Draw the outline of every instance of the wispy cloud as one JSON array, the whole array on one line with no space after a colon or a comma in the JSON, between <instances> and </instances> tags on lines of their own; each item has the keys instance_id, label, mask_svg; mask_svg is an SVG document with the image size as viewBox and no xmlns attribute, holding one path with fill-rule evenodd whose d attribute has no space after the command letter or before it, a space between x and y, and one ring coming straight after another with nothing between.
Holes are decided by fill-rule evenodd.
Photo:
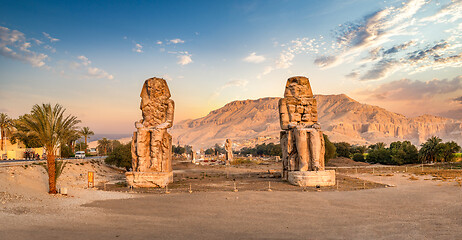
<instances>
[{"instance_id":1,"label":"wispy cloud","mask_svg":"<svg viewBox=\"0 0 462 240\"><path fill-rule=\"evenodd\" d=\"M318 48L320 44L317 39L307 38L298 38L291 41L287 44L280 45L285 48L273 62L273 64L265 67L262 73L257 76L257 78L261 78L261 77L270 73L275 70L280 69L285 69L289 68L292 64L293 59L294 59L296 54L312 52L310 53L319 53Z\"/></svg>"},{"instance_id":2,"label":"wispy cloud","mask_svg":"<svg viewBox=\"0 0 462 240\"><path fill-rule=\"evenodd\" d=\"M382 84L375 88L371 89L365 89L358 91L359 94L368 96L370 99L391 100L395 101L406 100L412 100L425 99L429 100L436 95L442 95L456 92L462 90L462 76L458 76L451 80L445 79L441 80L435 79L428 81L423 81L404 79L394 81Z\"/></svg>"},{"instance_id":3,"label":"wispy cloud","mask_svg":"<svg viewBox=\"0 0 462 240\"><path fill-rule=\"evenodd\" d=\"M192 58L192 54L191 54L187 51L168 51L169 54L176 55L178 60L176 64L183 65L183 66L189 64L193 62Z\"/></svg>"},{"instance_id":4,"label":"wispy cloud","mask_svg":"<svg viewBox=\"0 0 462 240\"><path fill-rule=\"evenodd\" d=\"M56 42L60 40L60 39L55 38L50 36L51 35L45 32L42 32L43 35L51 42Z\"/></svg>"},{"instance_id":5,"label":"wispy cloud","mask_svg":"<svg viewBox=\"0 0 462 240\"><path fill-rule=\"evenodd\" d=\"M76 61L71 62L71 66L70 64L71 69L76 70L82 73L84 77L89 78L100 79L104 79L113 80L114 78L115 77L104 70L96 67L91 66L92 62L85 56L82 55L76 58L81 61L76 62Z\"/></svg>"},{"instance_id":6,"label":"wispy cloud","mask_svg":"<svg viewBox=\"0 0 462 240\"><path fill-rule=\"evenodd\" d=\"M266 59L265 57L260 55L256 55L256 52L252 52L252 53L243 59L243 61L251 63L260 63L265 61Z\"/></svg>"},{"instance_id":7,"label":"wispy cloud","mask_svg":"<svg viewBox=\"0 0 462 240\"><path fill-rule=\"evenodd\" d=\"M215 90L211 97L212 99L218 97L222 92L224 90L231 87L237 87L244 88L247 86L248 82L247 80L239 79L235 79L227 82L219 88Z\"/></svg>"},{"instance_id":8,"label":"wispy cloud","mask_svg":"<svg viewBox=\"0 0 462 240\"><path fill-rule=\"evenodd\" d=\"M178 57L178 61L177 63L181 65L185 65L189 64L193 62L191 58L191 55L179 55Z\"/></svg>"},{"instance_id":9,"label":"wispy cloud","mask_svg":"<svg viewBox=\"0 0 462 240\"><path fill-rule=\"evenodd\" d=\"M416 44L415 41L411 40L411 41L406 42L402 44L395 46L392 47L384 51L383 54L385 55L397 53L402 50L404 50L408 48L408 47Z\"/></svg>"},{"instance_id":10,"label":"wispy cloud","mask_svg":"<svg viewBox=\"0 0 462 240\"><path fill-rule=\"evenodd\" d=\"M77 57L80 61L81 59L81 64L84 66L89 66L91 63L91 61L86 57L82 55Z\"/></svg>"},{"instance_id":11,"label":"wispy cloud","mask_svg":"<svg viewBox=\"0 0 462 240\"><path fill-rule=\"evenodd\" d=\"M435 21L440 23L443 22L454 22L462 18L462 1L458 0L455 0L445 5L440 8L438 12L431 16L424 18L419 21L423 22L433 22Z\"/></svg>"},{"instance_id":12,"label":"wispy cloud","mask_svg":"<svg viewBox=\"0 0 462 240\"><path fill-rule=\"evenodd\" d=\"M164 43L161 41L157 41L156 44L158 45L162 45Z\"/></svg>"},{"instance_id":13,"label":"wispy cloud","mask_svg":"<svg viewBox=\"0 0 462 240\"><path fill-rule=\"evenodd\" d=\"M132 49L133 51L138 53L142 53L143 52L142 48L143 50L143 46L141 44L137 43L135 43L135 47Z\"/></svg>"},{"instance_id":14,"label":"wispy cloud","mask_svg":"<svg viewBox=\"0 0 462 240\"><path fill-rule=\"evenodd\" d=\"M364 81L369 80L378 80L386 78L398 71L402 71L410 73L432 69L461 66L458 62L460 58L462 43L462 22L456 27L449 25L435 26L440 22L455 21L462 17L462 1L458 0L444 6L434 14L431 9L435 7L436 3L426 0L410 0L405 2L377 10L356 21L343 23L333 30L334 40L328 41L321 36L317 38L299 38L278 46L284 47L272 64L265 67L259 77L278 69L287 69L291 67L298 54L308 54L314 56L313 63L321 69L326 69L346 64L355 65L349 73L345 74L346 77ZM424 32L428 25L438 28L440 32L450 34L450 37L431 46L427 38L434 39L434 36ZM422 18L431 13L430 17Z\"/></svg>"},{"instance_id":15,"label":"wispy cloud","mask_svg":"<svg viewBox=\"0 0 462 240\"><path fill-rule=\"evenodd\" d=\"M185 41L181 39L177 38L175 39L168 40L170 41L168 42L175 44L184 43Z\"/></svg>"},{"instance_id":16,"label":"wispy cloud","mask_svg":"<svg viewBox=\"0 0 462 240\"><path fill-rule=\"evenodd\" d=\"M377 104L389 110L409 116L416 116L424 114L431 114L454 118L462 118L462 110L461 106L462 94L462 76L458 76L451 79L434 79L427 81L405 79L397 80L381 84L375 87L370 86L356 90L350 93L356 98L361 101L365 101L371 104Z\"/></svg>"},{"instance_id":17,"label":"wispy cloud","mask_svg":"<svg viewBox=\"0 0 462 240\"><path fill-rule=\"evenodd\" d=\"M10 58L18 60L30 64L35 67L45 67L45 61L48 57L48 55L34 51L30 49L32 45L26 38L22 32L15 30L11 30L8 28L0 26L0 55Z\"/></svg>"},{"instance_id":18,"label":"wispy cloud","mask_svg":"<svg viewBox=\"0 0 462 240\"><path fill-rule=\"evenodd\" d=\"M460 62L460 46L457 34L445 41L441 41L431 45L427 44L423 46L425 36L420 33L419 41L415 39L410 40L396 44L395 42L407 35L412 36L419 32L417 26L423 28L422 24L418 25L414 18L417 12L423 8L427 1L417 0L412 0L399 7L390 7L376 12L366 17L361 21L342 25L336 33L337 37L337 42L342 46L340 52L329 56L334 56L335 60L327 58L328 61L319 58L315 60L315 63L322 68L332 67L341 63L345 62L348 56L355 58L362 53L368 51L368 56L357 62L362 65L358 68L353 70L345 76L365 81L368 80L380 80L388 77L395 72L400 70L412 74L430 69L434 70L442 68L462 66ZM450 4L442 9L454 9L459 4ZM381 47L388 44L394 44L388 48ZM444 16L435 14L434 19ZM451 31L459 31L456 29L451 29Z\"/></svg>"},{"instance_id":19,"label":"wispy cloud","mask_svg":"<svg viewBox=\"0 0 462 240\"><path fill-rule=\"evenodd\" d=\"M178 56L177 55L178 61L177 63L180 65L184 65L182 66L189 64L193 62L192 57L191 59L192 55L190 54L186 51L187 52L180 52Z\"/></svg>"},{"instance_id":20,"label":"wispy cloud","mask_svg":"<svg viewBox=\"0 0 462 240\"><path fill-rule=\"evenodd\" d=\"M336 42L340 51L335 56L336 61L324 62L318 62L318 66L325 68L334 66L344 62L347 57L356 55L365 52L369 52L374 49L387 43L392 42L392 37L407 35L413 35L414 33L405 30L415 23L412 18L422 6L426 4L426 0L412 0L400 7L389 7L366 16L362 20L355 22L351 22L340 25L335 32L336 38ZM402 44L401 49L409 46ZM391 50L387 53L390 53L395 50L399 50L397 45L397 49Z\"/></svg>"},{"instance_id":21,"label":"wispy cloud","mask_svg":"<svg viewBox=\"0 0 462 240\"><path fill-rule=\"evenodd\" d=\"M93 67L88 67L87 72L87 76L91 78L102 79L108 79L110 80L114 79L114 76L99 68Z\"/></svg>"},{"instance_id":22,"label":"wispy cloud","mask_svg":"<svg viewBox=\"0 0 462 240\"><path fill-rule=\"evenodd\" d=\"M382 60L377 63L370 69L364 74L360 77L360 80L366 81L367 80L380 80L386 77L401 67L399 61L398 61L390 59L387 60Z\"/></svg>"},{"instance_id":23,"label":"wispy cloud","mask_svg":"<svg viewBox=\"0 0 462 240\"><path fill-rule=\"evenodd\" d=\"M49 45L45 45L44 48L45 49L49 50L51 53L56 53L56 49L53 47Z\"/></svg>"},{"instance_id":24,"label":"wispy cloud","mask_svg":"<svg viewBox=\"0 0 462 240\"><path fill-rule=\"evenodd\" d=\"M455 98L452 100L458 103L462 104L462 96L459 97Z\"/></svg>"}]
</instances>

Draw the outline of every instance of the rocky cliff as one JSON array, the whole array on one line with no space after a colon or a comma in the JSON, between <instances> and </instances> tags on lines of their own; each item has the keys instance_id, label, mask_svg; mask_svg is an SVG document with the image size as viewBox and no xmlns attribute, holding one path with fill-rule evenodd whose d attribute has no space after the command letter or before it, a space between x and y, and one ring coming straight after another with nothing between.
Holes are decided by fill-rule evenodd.
<instances>
[{"instance_id":1,"label":"rocky cliff","mask_svg":"<svg viewBox=\"0 0 462 240\"><path fill-rule=\"evenodd\" d=\"M434 116L426 115L413 118L409 118L403 115L391 112L379 107L360 103L343 94L339 95L315 95L318 102L318 118L322 128L332 141L345 141L354 144L369 144L377 142L384 142L388 143L399 140L409 140L415 144L420 144L431 136L438 136L445 141L453 140L462 145L462 121ZM196 148L212 146L216 143L223 144L226 138L230 138L239 144L248 144L266 142L278 142L280 128L278 112L278 98L263 98L255 100L234 101L219 109L210 112L207 116L198 119L181 121L175 124L171 131L175 143L192 145Z\"/></svg>"}]
</instances>

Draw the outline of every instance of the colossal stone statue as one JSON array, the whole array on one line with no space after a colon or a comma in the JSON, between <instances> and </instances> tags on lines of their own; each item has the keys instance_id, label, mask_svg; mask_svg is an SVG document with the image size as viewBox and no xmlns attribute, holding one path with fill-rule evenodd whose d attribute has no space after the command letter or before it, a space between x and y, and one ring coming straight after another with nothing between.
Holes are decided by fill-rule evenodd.
<instances>
[{"instance_id":1,"label":"colossal stone statue","mask_svg":"<svg viewBox=\"0 0 462 240\"><path fill-rule=\"evenodd\" d=\"M225 164L228 165L233 161L232 142L230 139L229 139L226 139L225 146L226 156L225 160Z\"/></svg>"},{"instance_id":2,"label":"colossal stone statue","mask_svg":"<svg viewBox=\"0 0 462 240\"><path fill-rule=\"evenodd\" d=\"M173 176L171 162L172 156L172 137L166 130L172 126L174 114L174 101L170 99L170 92L165 80L160 78L150 78L145 81L140 95L141 99L140 109L142 110L142 119L134 123L137 130L133 135L132 144L132 172L127 172L126 175L129 185L136 187L163 187L173 181Z\"/></svg>"},{"instance_id":3,"label":"colossal stone statue","mask_svg":"<svg viewBox=\"0 0 462 240\"><path fill-rule=\"evenodd\" d=\"M193 149L191 149L191 159L192 163L195 163L196 157L197 159L197 154L195 150Z\"/></svg>"},{"instance_id":4,"label":"colossal stone statue","mask_svg":"<svg viewBox=\"0 0 462 240\"><path fill-rule=\"evenodd\" d=\"M317 122L317 102L313 95L311 87L308 78L299 76L290 78L287 80L284 97L279 100L279 105L280 125L282 129L280 137L282 151L283 173L283 177L293 184L301 186L326 186L335 184L335 171L325 171L324 158L325 148L323 134L320 130L320 126Z\"/></svg>"}]
</instances>

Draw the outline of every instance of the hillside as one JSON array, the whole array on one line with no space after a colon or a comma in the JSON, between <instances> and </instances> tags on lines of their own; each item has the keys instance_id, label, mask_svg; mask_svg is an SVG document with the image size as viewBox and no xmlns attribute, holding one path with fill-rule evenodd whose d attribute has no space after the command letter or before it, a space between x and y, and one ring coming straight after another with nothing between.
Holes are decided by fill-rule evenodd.
<instances>
[{"instance_id":1,"label":"hillside","mask_svg":"<svg viewBox=\"0 0 462 240\"><path fill-rule=\"evenodd\" d=\"M317 95L319 120L322 128L332 141L345 141L355 144L368 144L376 142L384 142L388 143L398 140L409 140L415 144L423 143L428 137L435 135L441 137L444 141L453 140L462 145L462 122L458 120L426 115L413 118L409 118L403 115L391 112L379 107L360 103L343 94L339 95ZM189 144L196 148L212 146L216 143L223 143L226 138L231 138L241 146L249 145L266 142L278 142L280 128L278 112L278 98L262 98L255 100L234 101L218 109L210 112L207 116L192 120L184 120L174 125L170 132L174 139L174 143Z\"/></svg>"}]
</instances>

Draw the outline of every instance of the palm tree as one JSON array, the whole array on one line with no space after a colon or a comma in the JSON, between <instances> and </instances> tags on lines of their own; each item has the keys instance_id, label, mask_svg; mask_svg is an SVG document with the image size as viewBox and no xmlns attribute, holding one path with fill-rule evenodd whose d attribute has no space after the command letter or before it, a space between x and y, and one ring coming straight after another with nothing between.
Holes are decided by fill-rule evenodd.
<instances>
[{"instance_id":1,"label":"palm tree","mask_svg":"<svg viewBox=\"0 0 462 240\"><path fill-rule=\"evenodd\" d=\"M30 132L28 128L25 126L24 121L25 117L29 115L30 114L26 114L21 116L20 116L16 119L12 120L12 123L14 131L12 133L10 138L10 142L13 143L20 142L24 144L26 148L36 148L43 147L39 141L38 137L34 134Z\"/></svg>"},{"instance_id":2,"label":"palm tree","mask_svg":"<svg viewBox=\"0 0 462 240\"><path fill-rule=\"evenodd\" d=\"M8 115L4 113L0 113L0 122L1 140L1 148L2 152L4 150L4 146L6 142L5 140L7 135L11 134L12 125L12 121L8 116Z\"/></svg>"},{"instance_id":3,"label":"palm tree","mask_svg":"<svg viewBox=\"0 0 462 240\"><path fill-rule=\"evenodd\" d=\"M438 147L437 147L440 142L443 140L435 136L432 137L426 140L426 142L421 145L422 147L419 152L419 154L422 160L422 163L425 159L428 162L435 162L438 151Z\"/></svg>"},{"instance_id":4,"label":"palm tree","mask_svg":"<svg viewBox=\"0 0 462 240\"><path fill-rule=\"evenodd\" d=\"M84 137L85 141L85 153L87 153L87 138L89 138L89 136L94 135L94 132L89 129L89 127L83 127L79 132L80 135Z\"/></svg>"},{"instance_id":5,"label":"palm tree","mask_svg":"<svg viewBox=\"0 0 462 240\"><path fill-rule=\"evenodd\" d=\"M103 138L100 140L98 140L98 148L103 150L105 156L107 153L107 149L109 145L111 142L107 138Z\"/></svg>"},{"instance_id":6,"label":"palm tree","mask_svg":"<svg viewBox=\"0 0 462 240\"><path fill-rule=\"evenodd\" d=\"M81 137L80 132L81 131L76 131L72 133L68 136L67 141L68 146L70 147L73 154L75 153L75 145L77 144L75 144L77 140Z\"/></svg>"},{"instance_id":7,"label":"palm tree","mask_svg":"<svg viewBox=\"0 0 462 240\"><path fill-rule=\"evenodd\" d=\"M76 125L81 122L74 116L70 115L64 116L65 109L61 105L57 104L52 107L51 104L47 104L37 105L36 103L33 107L30 115L26 115L23 120L24 127L26 127L30 132L38 137L39 141L45 148L47 156L47 165L49 181L49 194L56 194L56 176L55 153L59 146L65 142L67 137L74 131L76 131Z\"/></svg>"},{"instance_id":8,"label":"palm tree","mask_svg":"<svg viewBox=\"0 0 462 240\"><path fill-rule=\"evenodd\" d=\"M453 160L455 158L454 153L455 153L459 152L461 148L456 142L452 141L451 142L441 143L438 144L437 147L438 152L437 153L438 158L442 161L449 162Z\"/></svg>"}]
</instances>

